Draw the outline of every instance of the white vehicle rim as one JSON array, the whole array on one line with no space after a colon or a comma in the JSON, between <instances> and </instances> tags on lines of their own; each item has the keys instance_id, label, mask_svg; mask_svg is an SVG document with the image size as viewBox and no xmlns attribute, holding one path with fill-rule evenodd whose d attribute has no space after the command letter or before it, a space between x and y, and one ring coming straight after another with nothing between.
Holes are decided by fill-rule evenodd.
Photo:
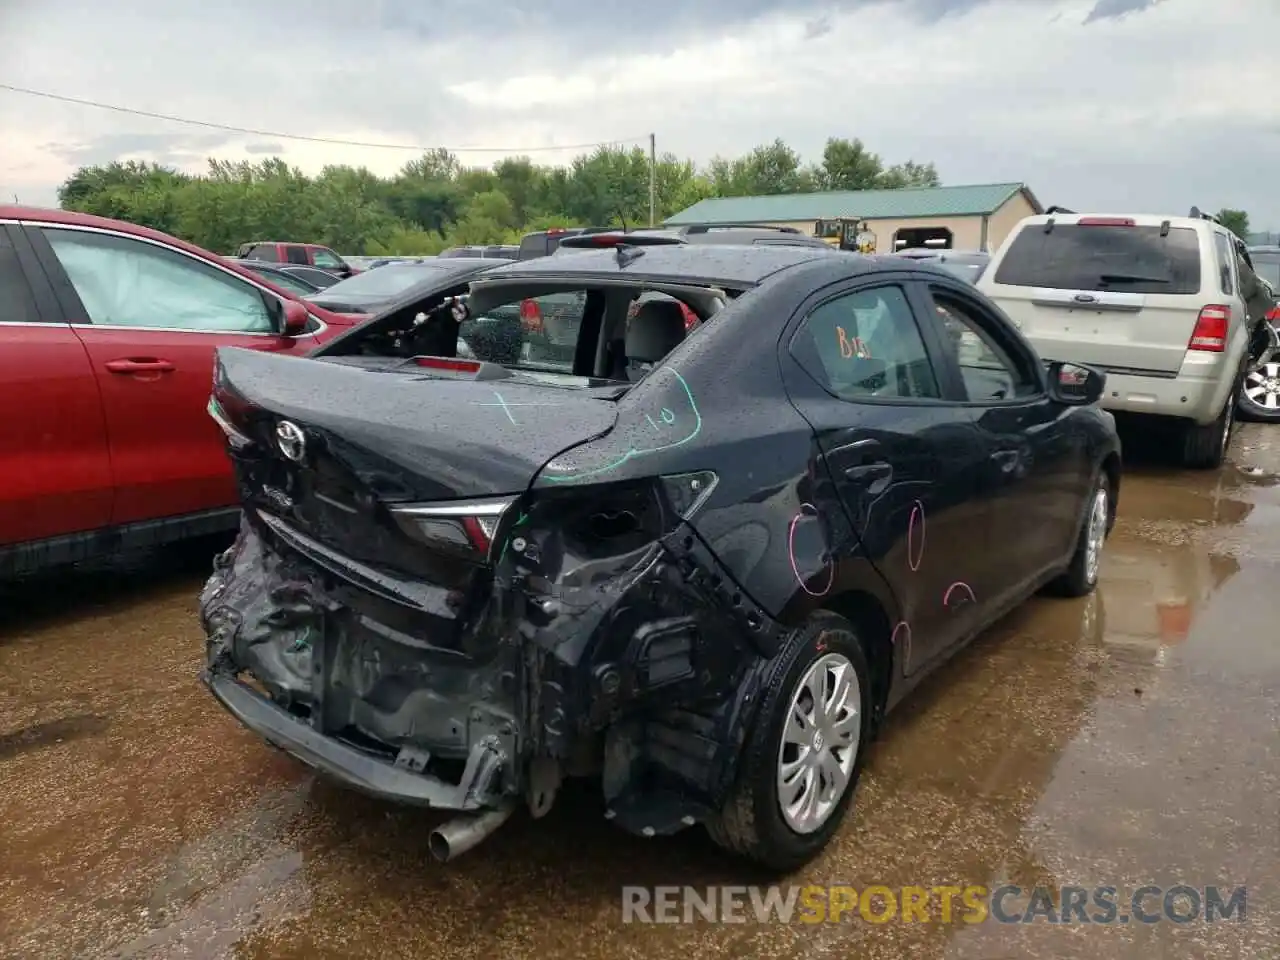
<instances>
[{"instance_id":1,"label":"white vehicle rim","mask_svg":"<svg viewBox=\"0 0 1280 960\"><path fill-rule=\"evenodd\" d=\"M1105 541L1108 518L1108 496L1106 488L1099 488L1095 494L1088 523L1086 542L1085 573L1088 584L1096 583L1099 571L1101 554Z\"/></svg>"},{"instance_id":2,"label":"white vehicle rim","mask_svg":"<svg viewBox=\"0 0 1280 960\"><path fill-rule=\"evenodd\" d=\"M1271 361L1259 364L1248 372L1245 379L1243 394L1250 404L1272 413L1280 413L1280 362Z\"/></svg>"},{"instance_id":3,"label":"white vehicle rim","mask_svg":"<svg viewBox=\"0 0 1280 960\"><path fill-rule=\"evenodd\" d=\"M780 811L787 826L798 834L810 834L820 829L828 820L848 787L859 749L861 726L861 690L853 664L842 654L829 652L810 665L793 692L787 711L778 755L776 784Z\"/></svg>"}]
</instances>

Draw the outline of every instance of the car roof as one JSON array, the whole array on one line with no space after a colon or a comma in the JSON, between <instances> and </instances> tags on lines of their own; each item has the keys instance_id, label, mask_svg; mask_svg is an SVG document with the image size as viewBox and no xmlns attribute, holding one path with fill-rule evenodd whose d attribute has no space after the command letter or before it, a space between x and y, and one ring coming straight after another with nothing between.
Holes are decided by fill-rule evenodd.
<instances>
[{"instance_id":1,"label":"car roof","mask_svg":"<svg viewBox=\"0 0 1280 960\"><path fill-rule=\"evenodd\" d=\"M0 220L16 220L103 229L154 241L181 250L206 261L218 262L261 283L261 278L242 266L243 260L235 257L222 257L207 250L168 234L132 223L79 212L58 209L16 205L0 205ZM280 288L274 289L292 299L297 299L297 294Z\"/></svg>"},{"instance_id":2,"label":"car roof","mask_svg":"<svg viewBox=\"0 0 1280 960\"><path fill-rule=\"evenodd\" d=\"M877 258L861 258L824 247L777 244L759 245L717 245L708 243L690 244L681 243L626 247L640 256L619 262L618 248L574 250L571 255L544 257L520 261L493 270L488 279L526 277L537 280L558 277L633 277L672 282L695 279L744 287L756 285L774 273L804 263L825 258L867 260L866 269L870 270ZM903 261L898 258L893 266L900 267Z\"/></svg>"}]
</instances>

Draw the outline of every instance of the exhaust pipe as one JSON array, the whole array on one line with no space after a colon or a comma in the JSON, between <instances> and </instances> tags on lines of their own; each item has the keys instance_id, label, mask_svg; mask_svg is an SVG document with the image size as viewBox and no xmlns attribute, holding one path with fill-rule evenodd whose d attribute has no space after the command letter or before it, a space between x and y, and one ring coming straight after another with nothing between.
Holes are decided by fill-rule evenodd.
<instances>
[{"instance_id":1,"label":"exhaust pipe","mask_svg":"<svg viewBox=\"0 0 1280 960\"><path fill-rule=\"evenodd\" d=\"M459 817L449 821L432 831L429 837L429 850L438 862L447 862L475 847L504 824L514 811L515 803L507 803L500 807L476 816Z\"/></svg>"}]
</instances>

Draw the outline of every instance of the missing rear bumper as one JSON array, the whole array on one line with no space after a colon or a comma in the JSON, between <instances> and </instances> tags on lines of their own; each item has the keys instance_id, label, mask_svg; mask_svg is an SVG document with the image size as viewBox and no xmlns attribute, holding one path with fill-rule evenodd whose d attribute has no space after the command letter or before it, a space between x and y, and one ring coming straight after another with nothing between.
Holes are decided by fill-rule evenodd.
<instances>
[{"instance_id":1,"label":"missing rear bumper","mask_svg":"<svg viewBox=\"0 0 1280 960\"><path fill-rule=\"evenodd\" d=\"M460 781L456 785L434 776L409 770L366 753L319 732L230 674L207 670L200 677L217 700L247 728L314 769L362 793L390 801L450 810L469 811L486 809L498 801L493 791L503 766L510 761L495 740L484 740L471 749Z\"/></svg>"}]
</instances>

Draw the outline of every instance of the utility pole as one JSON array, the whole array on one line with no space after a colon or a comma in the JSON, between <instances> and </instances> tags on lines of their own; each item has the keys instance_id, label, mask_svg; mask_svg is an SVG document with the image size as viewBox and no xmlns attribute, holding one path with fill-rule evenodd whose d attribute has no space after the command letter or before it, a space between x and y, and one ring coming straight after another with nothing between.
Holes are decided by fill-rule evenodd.
<instances>
[{"instance_id":1,"label":"utility pole","mask_svg":"<svg viewBox=\"0 0 1280 960\"><path fill-rule=\"evenodd\" d=\"M656 154L655 133L650 133L649 138L649 157L650 161L649 180L649 223L650 227L656 226Z\"/></svg>"}]
</instances>

